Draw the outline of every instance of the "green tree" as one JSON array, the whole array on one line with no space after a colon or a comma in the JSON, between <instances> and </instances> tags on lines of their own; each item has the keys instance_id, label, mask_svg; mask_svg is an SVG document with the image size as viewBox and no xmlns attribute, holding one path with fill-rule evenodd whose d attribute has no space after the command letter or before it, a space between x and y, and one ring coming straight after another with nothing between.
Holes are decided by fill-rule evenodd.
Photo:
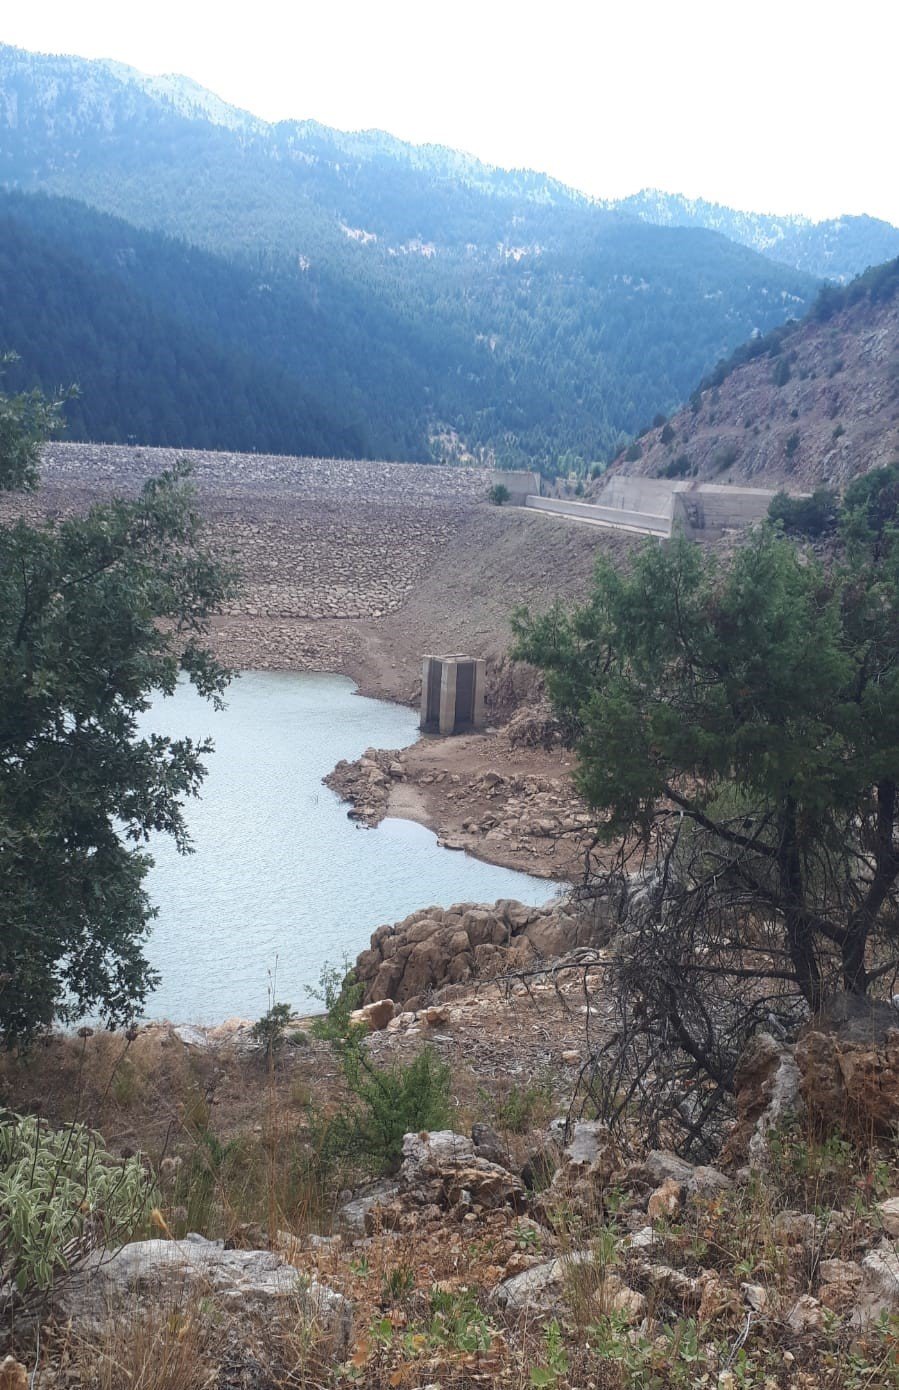
<instances>
[{"instance_id":1,"label":"green tree","mask_svg":"<svg viewBox=\"0 0 899 1390\"><path fill-rule=\"evenodd\" d=\"M116 500L58 524L33 526L21 521L0 530L0 1034L7 1044L26 1042L43 1026L96 1012L110 1024L127 1021L140 1006L154 981L142 949L154 911L142 886L151 860L144 847L152 831L170 833L183 851L189 849L181 802L199 788L210 743L140 734L138 721L155 691L171 694L184 671L200 693L218 702L229 676L203 645L208 619L231 590L231 574L202 548L201 526L183 465L146 484L136 500ZM60 402L33 395L0 399L0 488L33 483L41 437L58 423Z\"/></svg>"},{"instance_id":2,"label":"green tree","mask_svg":"<svg viewBox=\"0 0 899 1390\"><path fill-rule=\"evenodd\" d=\"M863 996L874 979L894 968L899 921L899 585L898 470L883 469L849 493L841 523L841 549L828 565L793 545L774 526L759 529L728 564L688 540L643 550L626 574L601 559L590 599L582 608L517 619L518 655L545 670L550 693L578 754L577 780L604 836L623 844L615 864L619 889L642 903L643 927L636 912L622 963L622 979L646 1004L645 1015L727 1091L746 1035L775 1013L788 1028L839 990Z\"/></svg>"}]
</instances>

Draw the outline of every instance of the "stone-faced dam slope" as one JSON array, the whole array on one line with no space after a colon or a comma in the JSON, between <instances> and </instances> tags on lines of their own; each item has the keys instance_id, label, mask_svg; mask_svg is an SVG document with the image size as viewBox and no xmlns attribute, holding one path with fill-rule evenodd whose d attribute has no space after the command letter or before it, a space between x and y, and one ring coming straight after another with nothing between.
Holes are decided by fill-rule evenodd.
<instances>
[{"instance_id":1,"label":"stone-faced dam slope","mask_svg":"<svg viewBox=\"0 0 899 1390\"><path fill-rule=\"evenodd\" d=\"M0 498L0 520L21 514L31 518L80 510L115 493L132 495L145 480L185 457L191 464L201 510L207 518L214 549L235 558L244 578L239 597L214 624L214 641L223 658L241 668L337 671L353 676L365 692L411 702L416 698L423 651L464 651L487 658L494 674L504 661L513 609L523 604L542 609L557 599L583 598L599 550L624 553L643 538L573 525L564 518L488 504L486 494L492 475L485 470L63 443L45 447L40 491L30 496ZM504 699L510 699L511 675L503 683Z\"/></svg>"}]
</instances>

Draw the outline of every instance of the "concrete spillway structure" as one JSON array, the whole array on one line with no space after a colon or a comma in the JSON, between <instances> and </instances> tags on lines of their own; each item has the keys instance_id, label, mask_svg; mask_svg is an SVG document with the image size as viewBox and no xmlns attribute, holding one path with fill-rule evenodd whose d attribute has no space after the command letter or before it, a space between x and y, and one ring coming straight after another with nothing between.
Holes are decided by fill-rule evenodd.
<instances>
[{"instance_id":1,"label":"concrete spillway structure","mask_svg":"<svg viewBox=\"0 0 899 1390\"><path fill-rule=\"evenodd\" d=\"M484 728L486 723L485 697L486 663L484 659L473 659L466 656L441 656L427 655L423 658L420 727L422 731L445 736Z\"/></svg>"},{"instance_id":2,"label":"concrete spillway structure","mask_svg":"<svg viewBox=\"0 0 899 1390\"><path fill-rule=\"evenodd\" d=\"M536 510L558 513L582 522L666 538L679 534L695 539L713 539L727 530L742 529L765 517L775 493L769 490L705 483L678 482L617 474L608 481L594 503L584 503L533 496L527 496L526 505Z\"/></svg>"}]
</instances>

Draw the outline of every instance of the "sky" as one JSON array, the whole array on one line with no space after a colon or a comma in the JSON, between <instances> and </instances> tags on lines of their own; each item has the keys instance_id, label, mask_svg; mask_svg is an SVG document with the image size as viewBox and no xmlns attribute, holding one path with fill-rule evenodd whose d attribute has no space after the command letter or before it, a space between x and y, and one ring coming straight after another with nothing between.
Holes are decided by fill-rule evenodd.
<instances>
[{"instance_id":1,"label":"sky","mask_svg":"<svg viewBox=\"0 0 899 1390\"><path fill-rule=\"evenodd\" d=\"M817 218L865 212L899 224L899 179L896 175L895 55L899 46L899 7L894 0L819 0L633 0L543 3L503 0L276 0L155 0L151 5L95 0L31 0L0 16L0 40L40 51L113 58L152 73L183 72L227 100L269 120L310 117L345 130L381 128L409 141L443 143L504 167L526 167L546 172L597 197L619 197L649 186L762 212L799 212Z\"/></svg>"}]
</instances>

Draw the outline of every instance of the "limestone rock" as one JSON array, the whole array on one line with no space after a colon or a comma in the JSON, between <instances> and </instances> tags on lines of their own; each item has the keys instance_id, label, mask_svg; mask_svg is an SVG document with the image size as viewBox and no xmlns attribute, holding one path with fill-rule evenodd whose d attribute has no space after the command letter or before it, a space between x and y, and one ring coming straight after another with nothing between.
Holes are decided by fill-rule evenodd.
<instances>
[{"instance_id":1,"label":"limestone rock","mask_svg":"<svg viewBox=\"0 0 899 1390\"><path fill-rule=\"evenodd\" d=\"M867 1254L861 1264L862 1275L856 1306L851 1319L853 1325L862 1328L871 1322L878 1320L883 1313L893 1314L899 1307L899 1256L889 1243L884 1241L879 1248Z\"/></svg>"},{"instance_id":2,"label":"limestone rock","mask_svg":"<svg viewBox=\"0 0 899 1390\"><path fill-rule=\"evenodd\" d=\"M521 1180L502 1166L478 1155L471 1140L450 1130L406 1135L403 1142L403 1159L399 1173L399 1186L405 1200L420 1206L454 1207L460 1204L477 1204L489 1208L511 1205L517 1210L524 1207L524 1186Z\"/></svg>"},{"instance_id":3,"label":"limestone rock","mask_svg":"<svg viewBox=\"0 0 899 1390\"><path fill-rule=\"evenodd\" d=\"M760 1313L764 1311L768 1303L768 1294L764 1286L753 1282L743 1282L740 1286L741 1293L745 1304L753 1312Z\"/></svg>"},{"instance_id":4,"label":"limestone rock","mask_svg":"<svg viewBox=\"0 0 899 1390\"><path fill-rule=\"evenodd\" d=\"M558 1309L563 1301L565 1282L572 1266L594 1263L595 1257L591 1250L570 1251L565 1257L544 1262L504 1281L492 1293L499 1306L513 1312L527 1309L550 1312Z\"/></svg>"},{"instance_id":5,"label":"limestone rock","mask_svg":"<svg viewBox=\"0 0 899 1390\"><path fill-rule=\"evenodd\" d=\"M797 1301L786 1319L787 1325L794 1334L799 1337L805 1337L814 1336L824 1330L826 1318L826 1313L819 1300L810 1295L803 1295Z\"/></svg>"},{"instance_id":6,"label":"limestone rock","mask_svg":"<svg viewBox=\"0 0 899 1390\"><path fill-rule=\"evenodd\" d=\"M552 1225L560 1212L574 1212L589 1219L596 1216L602 1200L602 1194L619 1162L617 1151L606 1125L599 1121L580 1121L575 1124L569 1144L564 1148L549 1187L538 1197L537 1208L542 1218Z\"/></svg>"},{"instance_id":7,"label":"limestone rock","mask_svg":"<svg viewBox=\"0 0 899 1390\"><path fill-rule=\"evenodd\" d=\"M377 1224L378 1212L390 1206L399 1193L399 1186L396 1182L382 1181L365 1188L339 1207L335 1215L335 1221L339 1230L351 1238L358 1239L370 1234Z\"/></svg>"},{"instance_id":8,"label":"limestone rock","mask_svg":"<svg viewBox=\"0 0 899 1390\"><path fill-rule=\"evenodd\" d=\"M645 1226L624 1237L620 1243L622 1248L637 1251L647 1251L664 1244L662 1239L651 1226Z\"/></svg>"},{"instance_id":9,"label":"limestone rock","mask_svg":"<svg viewBox=\"0 0 899 1390\"><path fill-rule=\"evenodd\" d=\"M880 1223L885 1233L893 1238L899 1236L899 1197L894 1197L878 1203L877 1210Z\"/></svg>"},{"instance_id":10,"label":"limestone rock","mask_svg":"<svg viewBox=\"0 0 899 1390\"><path fill-rule=\"evenodd\" d=\"M689 1195L713 1196L732 1187L731 1179L714 1167L703 1165L692 1165L668 1150L652 1150L642 1164L651 1179L660 1186L671 1180L681 1186Z\"/></svg>"},{"instance_id":11,"label":"limestone rock","mask_svg":"<svg viewBox=\"0 0 899 1390\"><path fill-rule=\"evenodd\" d=\"M834 1258L822 1260L817 1268L820 1282L819 1297L824 1306L835 1313L844 1314L851 1308L857 1299L863 1276L862 1268L856 1261L848 1261Z\"/></svg>"},{"instance_id":12,"label":"limestone rock","mask_svg":"<svg viewBox=\"0 0 899 1390\"><path fill-rule=\"evenodd\" d=\"M607 1272L594 1294L594 1302L598 1312L605 1315L618 1314L626 1323L639 1323L646 1314L647 1302L645 1295L631 1288L615 1272Z\"/></svg>"},{"instance_id":13,"label":"limestone rock","mask_svg":"<svg viewBox=\"0 0 899 1390\"><path fill-rule=\"evenodd\" d=\"M246 1315L269 1317L280 1311L292 1312L335 1333L341 1345L346 1347L352 1335L352 1306L343 1296L319 1282L302 1280L297 1269L279 1255L271 1251L225 1249L223 1243L191 1235L183 1240L154 1239L127 1244L114 1253L104 1250L94 1251L79 1269L60 1284L55 1295L56 1312L76 1324L85 1333L120 1312L131 1312L138 1301L158 1300L161 1304L172 1303L183 1293L194 1294Z\"/></svg>"},{"instance_id":14,"label":"limestone rock","mask_svg":"<svg viewBox=\"0 0 899 1390\"><path fill-rule=\"evenodd\" d=\"M673 1217L682 1209L684 1197L684 1188L675 1178L668 1178L650 1195L647 1207L647 1213L651 1221L655 1222L659 1220Z\"/></svg>"},{"instance_id":15,"label":"limestone rock","mask_svg":"<svg viewBox=\"0 0 899 1390\"><path fill-rule=\"evenodd\" d=\"M495 1129L485 1123L477 1123L472 1126L471 1136L476 1155L500 1166L510 1170L512 1165L511 1156L507 1146Z\"/></svg>"}]
</instances>

